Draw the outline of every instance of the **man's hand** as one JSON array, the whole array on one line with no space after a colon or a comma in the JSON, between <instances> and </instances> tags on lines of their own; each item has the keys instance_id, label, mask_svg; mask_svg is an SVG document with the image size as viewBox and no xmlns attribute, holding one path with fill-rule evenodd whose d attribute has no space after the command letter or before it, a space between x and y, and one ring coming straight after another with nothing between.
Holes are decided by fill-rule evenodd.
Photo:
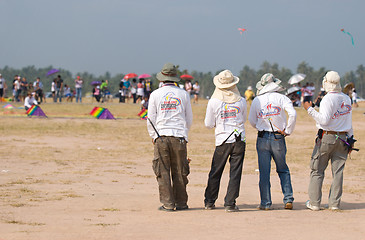
<instances>
[{"instance_id":1,"label":"man's hand","mask_svg":"<svg viewBox=\"0 0 365 240\"><path fill-rule=\"evenodd\" d=\"M290 134L285 133L285 131L279 130L277 131L285 137L289 135Z\"/></svg>"},{"instance_id":2,"label":"man's hand","mask_svg":"<svg viewBox=\"0 0 365 240\"><path fill-rule=\"evenodd\" d=\"M311 102L313 101L307 102L308 101L304 102L302 103L304 104L302 104L306 111L309 107L311 107L313 103Z\"/></svg>"},{"instance_id":3,"label":"man's hand","mask_svg":"<svg viewBox=\"0 0 365 240\"><path fill-rule=\"evenodd\" d=\"M285 132L279 129L276 131L285 136L286 135Z\"/></svg>"}]
</instances>

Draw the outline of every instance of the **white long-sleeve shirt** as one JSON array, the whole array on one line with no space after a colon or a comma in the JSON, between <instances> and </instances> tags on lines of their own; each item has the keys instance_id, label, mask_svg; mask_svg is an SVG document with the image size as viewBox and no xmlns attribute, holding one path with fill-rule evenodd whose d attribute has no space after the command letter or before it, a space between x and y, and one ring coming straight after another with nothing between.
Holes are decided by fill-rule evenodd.
<instances>
[{"instance_id":1,"label":"white long-sleeve shirt","mask_svg":"<svg viewBox=\"0 0 365 240\"><path fill-rule=\"evenodd\" d=\"M317 129L322 129L327 131L346 132L348 136L353 136L352 119L352 111L351 102L350 98L346 94L337 92L328 92L323 98L320 105L319 112L317 112L314 108L310 107L307 110L308 114L311 115L316 122Z\"/></svg>"},{"instance_id":2,"label":"white long-sleeve shirt","mask_svg":"<svg viewBox=\"0 0 365 240\"><path fill-rule=\"evenodd\" d=\"M251 105L248 119L251 125L259 131L267 131L271 132L280 130L284 132L289 135L293 132L296 122L296 112L294 108L290 99L284 95L276 92L269 92L255 97ZM288 114L289 118L287 122L286 115L284 109ZM270 120L273 126L272 128L270 124Z\"/></svg>"},{"instance_id":3,"label":"white long-sleeve shirt","mask_svg":"<svg viewBox=\"0 0 365 240\"><path fill-rule=\"evenodd\" d=\"M188 140L188 131L192 124L193 117L190 99L190 97L186 91L177 87L173 84L164 84L162 87L152 92L150 96L148 107L148 117L152 122L158 132L160 136L165 136L184 137L187 142ZM148 119L147 121L147 128L150 136L154 139L158 137L156 132L153 128Z\"/></svg>"},{"instance_id":4,"label":"white long-sleeve shirt","mask_svg":"<svg viewBox=\"0 0 365 240\"><path fill-rule=\"evenodd\" d=\"M33 105L38 105L38 104L34 97L32 95L31 97L27 96L24 101L24 106L25 106L29 108Z\"/></svg>"},{"instance_id":5,"label":"white long-sleeve shirt","mask_svg":"<svg viewBox=\"0 0 365 240\"><path fill-rule=\"evenodd\" d=\"M226 103L220 100L215 98L211 98L208 103L206 112L205 121L205 125L207 128L211 128L215 127L215 142L216 146L219 146L227 139L226 143L230 143L235 142L235 133L228 137L235 129L238 133L241 133L241 140L245 140L245 132L244 123L246 122L247 114L247 106L246 101L243 97L241 100L234 103Z\"/></svg>"}]
</instances>

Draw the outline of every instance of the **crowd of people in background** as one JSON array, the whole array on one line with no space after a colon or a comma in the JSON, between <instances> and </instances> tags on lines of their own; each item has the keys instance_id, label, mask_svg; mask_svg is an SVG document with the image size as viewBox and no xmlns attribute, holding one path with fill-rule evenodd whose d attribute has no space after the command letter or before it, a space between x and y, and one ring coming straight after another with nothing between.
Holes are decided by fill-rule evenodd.
<instances>
[{"instance_id":1,"label":"crowd of people in background","mask_svg":"<svg viewBox=\"0 0 365 240\"><path fill-rule=\"evenodd\" d=\"M293 85L293 88L297 89L296 91L288 93L288 96L292 102L294 107L300 107L302 102L307 101L307 102L311 101L313 102L314 95L316 90L313 82L309 83L308 81L305 86L302 87L300 82L297 85Z\"/></svg>"},{"instance_id":2,"label":"crowd of people in background","mask_svg":"<svg viewBox=\"0 0 365 240\"><path fill-rule=\"evenodd\" d=\"M18 102L25 103L25 101L28 96L32 96L37 102L39 104L46 101L46 93L42 82L40 77L37 77L34 82L28 81L27 77L22 77L18 75L15 75L10 86L6 84L6 82L0 73L0 99L2 102L6 94L6 90L11 87L12 91L11 97L9 97L12 102ZM81 77L77 77L75 81L75 88L71 88L69 84L64 84L62 78L59 74L57 77L53 79L51 86L51 96L54 102L62 102L62 99L64 99L68 102L72 102L74 97L76 96L76 102L82 102L82 89L83 81Z\"/></svg>"},{"instance_id":3,"label":"crowd of people in background","mask_svg":"<svg viewBox=\"0 0 365 240\"><path fill-rule=\"evenodd\" d=\"M119 91L118 95L120 103L127 103L131 101L135 104L141 104L141 109L147 109L148 107L149 99L150 95L154 89L152 88L153 84L150 78L130 78L132 79L126 78L121 78L119 85ZM178 86L182 89L184 89L193 100L193 103L198 103L198 101L200 90L200 86L198 82L199 81L195 81L193 85L190 80L183 80L184 84L178 85L176 82L176 86ZM94 97L98 102L103 100L100 100L103 95L103 88L95 85L93 92ZM158 87L162 87L162 83Z\"/></svg>"},{"instance_id":4,"label":"crowd of people in background","mask_svg":"<svg viewBox=\"0 0 365 240\"><path fill-rule=\"evenodd\" d=\"M32 96L40 103L47 101L44 97L43 87L43 83L42 83L40 78L39 77L33 82L29 82L26 77L22 77L17 75L15 75L11 85L12 89L12 95L11 100L14 102L20 102L24 103L27 97ZM2 94L1 93L1 98L3 98L5 94L5 90L9 87L6 83L4 79L0 76L2 84L3 89L1 90Z\"/></svg>"},{"instance_id":5,"label":"crowd of people in background","mask_svg":"<svg viewBox=\"0 0 365 240\"><path fill-rule=\"evenodd\" d=\"M92 89L92 97L98 102L104 103L114 97L118 97L120 103L127 103L131 102L135 104L147 105L149 97L153 90L151 78L139 78L121 78L119 85L119 92L114 96L112 95L108 85L108 80L103 80L94 85ZM29 93L33 93L34 98L39 104L46 101L46 93L42 82L39 77L33 82L29 82L27 78L15 75L11 85L12 89L12 95L11 100L15 102L24 102ZM53 81L51 85L51 92L52 96L53 102L73 102L73 99L76 99L76 103L82 103L82 92L84 81L81 76L77 76L73 85L65 84L62 78L59 74ZM326 93L322 87L315 98L316 89L313 82L308 82L302 87L300 82L291 86L296 91L287 92L287 96L291 99L294 107L300 107L302 103L311 101L318 108L322 99ZM194 103L198 103L200 88L198 81L191 82L191 79L181 79L176 85L185 90L192 99ZM350 98L354 107L358 107L356 89L353 87L345 92ZM6 94L6 89L9 87L0 73L0 101L2 101ZM252 86L248 86L244 94L246 100L250 105L255 97Z\"/></svg>"}]
</instances>

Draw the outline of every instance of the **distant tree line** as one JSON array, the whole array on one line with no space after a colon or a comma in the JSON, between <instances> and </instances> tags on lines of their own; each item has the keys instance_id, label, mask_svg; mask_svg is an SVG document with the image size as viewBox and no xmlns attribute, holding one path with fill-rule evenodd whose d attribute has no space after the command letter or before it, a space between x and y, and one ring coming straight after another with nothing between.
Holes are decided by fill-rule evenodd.
<instances>
[{"instance_id":1,"label":"distant tree line","mask_svg":"<svg viewBox=\"0 0 365 240\"><path fill-rule=\"evenodd\" d=\"M59 73L46 77L47 72L54 68L53 66L42 68L37 68L34 66L29 66L17 69L6 66L4 68L0 68L0 72L5 79L8 86L7 96L11 96L12 81L15 75L19 75L22 77L26 77L28 82L34 82L38 76L44 84L44 92L51 92L51 83L57 75L61 75L65 84L69 85L73 90L74 86L74 80L78 75L84 79L83 93L91 93L92 89L91 82L96 81L109 80L109 89L112 94L118 93L120 80L128 73L117 74L113 76L107 71L104 75L96 76L87 72L73 74L69 71L65 69L59 69ZM251 86L255 89L256 84L260 79L262 75L269 72L273 74L282 81L285 87L290 87L287 82L292 75L296 73L304 73L307 77L302 83L303 86L306 82L313 82L316 88L316 92L320 91L323 77L329 69L322 67L316 70L305 62L300 63L294 73L289 68L281 67L276 63L271 63L264 61L258 70L256 70L246 65L242 69L238 74L240 81L238 85L239 90L243 94L247 87ZM201 89L201 97L211 96L215 88L212 80L214 76L224 69L222 69L214 73L210 72L206 73L195 71L179 70L179 74L189 74L195 77L193 81L198 81ZM361 97L365 91L365 66L359 65L356 70L345 73L341 78L341 82L342 86L350 82L354 83L358 93ZM158 86L158 80L155 78L156 72L151 78L155 90Z\"/></svg>"},{"instance_id":2,"label":"distant tree line","mask_svg":"<svg viewBox=\"0 0 365 240\"><path fill-rule=\"evenodd\" d=\"M298 73L302 73L306 74L306 79L301 83L302 87L307 82L313 82L316 88L316 94L319 92L322 85L323 76L330 70L323 67L317 70L310 66L305 62L300 63L297 67L297 71L293 73L290 69L283 67L280 68L277 63L271 64L269 62L265 61L258 70L253 69L246 65L242 69L238 74L240 81L237 85L242 95L249 85L255 89L256 83L260 80L262 75L269 72L273 74L278 78L282 80L283 85L288 88L291 86L288 83L289 78L294 74ZM341 76L341 82L342 88L346 84L351 82L354 83L358 94L363 97L365 92L365 68L363 65L359 65L356 71L347 72L344 76ZM214 73L209 72L205 73L194 71L190 73L195 79L199 81L201 88L202 96L211 96L215 88L215 87L212 81L213 77L218 74L221 70ZM186 73L185 69L184 73Z\"/></svg>"}]
</instances>

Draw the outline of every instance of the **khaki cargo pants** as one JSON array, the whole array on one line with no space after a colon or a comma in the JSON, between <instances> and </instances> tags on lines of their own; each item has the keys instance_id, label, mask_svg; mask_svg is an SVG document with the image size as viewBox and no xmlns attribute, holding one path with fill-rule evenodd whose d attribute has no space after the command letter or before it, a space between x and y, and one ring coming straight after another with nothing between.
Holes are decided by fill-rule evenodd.
<instances>
[{"instance_id":1,"label":"khaki cargo pants","mask_svg":"<svg viewBox=\"0 0 365 240\"><path fill-rule=\"evenodd\" d=\"M329 160L331 160L331 164L332 176L333 178L329 194L329 199L328 201L329 207L339 207L342 194L343 182L343 172L348 153L347 148L341 140L337 138L335 134L324 134L322 140L316 139L316 145L315 145L311 159L310 166L311 170L309 188L308 192L310 200L310 203L314 206L320 207L322 195L322 186L325 174L325 171L328 165ZM339 137L346 141L346 134L340 134Z\"/></svg>"},{"instance_id":2,"label":"khaki cargo pants","mask_svg":"<svg viewBox=\"0 0 365 240\"><path fill-rule=\"evenodd\" d=\"M187 159L187 154L186 141L182 138L166 136L163 136L155 140L154 151L153 169L158 183L159 189L160 201L166 209L173 209L176 207L183 207L187 205L188 195L187 196L186 186L188 182L188 178L187 177L190 172L189 167L189 163Z\"/></svg>"}]
</instances>

